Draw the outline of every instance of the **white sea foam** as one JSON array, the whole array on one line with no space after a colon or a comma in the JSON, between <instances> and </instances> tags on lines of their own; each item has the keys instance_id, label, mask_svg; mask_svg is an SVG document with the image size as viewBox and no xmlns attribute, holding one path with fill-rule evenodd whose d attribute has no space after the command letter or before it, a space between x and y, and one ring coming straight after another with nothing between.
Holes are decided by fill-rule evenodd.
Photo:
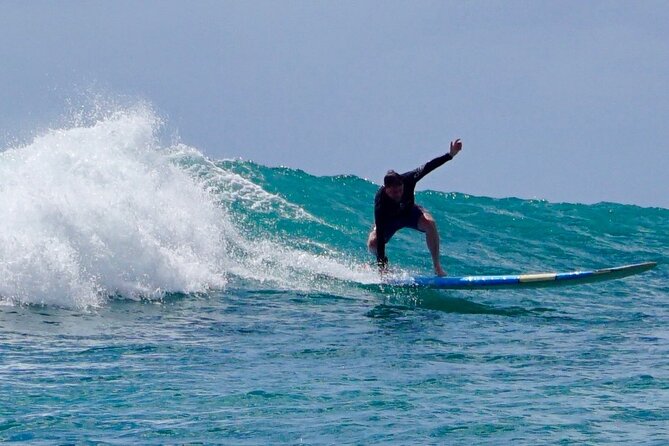
<instances>
[{"instance_id":1,"label":"white sea foam","mask_svg":"<svg viewBox=\"0 0 669 446\"><path fill-rule=\"evenodd\" d=\"M168 292L191 293L223 288L231 275L293 288L313 287L312 277L322 274L346 280L369 281L368 273L353 263L288 248L275 240L249 240L236 228L221 201L239 199L251 206L279 205L292 218L318 219L232 173L216 167L210 175L195 174L174 161L174 155L186 146L162 147L156 135L162 123L147 106L119 110L93 122L48 131L25 146L10 148L0 153L0 298L2 302L84 307L101 305L109 294L128 298L159 297ZM213 175L223 179L224 193L235 197L215 196L210 183Z\"/></svg>"},{"instance_id":2,"label":"white sea foam","mask_svg":"<svg viewBox=\"0 0 669 446\"><path fill-rule=\"evenodd\" d=\"M115 113L88 126L51 130L25 146L10 149L0 153L0 278L0 296L11 301L65 305L97 305L105 294L120 294L128 297L161 295L165 291L194 292L225 285L224 260L226 227L223 212L191 178L175 166L161 152L154 134L161 124L151 111L141 107Z\"/></svg>"}]
</instances>

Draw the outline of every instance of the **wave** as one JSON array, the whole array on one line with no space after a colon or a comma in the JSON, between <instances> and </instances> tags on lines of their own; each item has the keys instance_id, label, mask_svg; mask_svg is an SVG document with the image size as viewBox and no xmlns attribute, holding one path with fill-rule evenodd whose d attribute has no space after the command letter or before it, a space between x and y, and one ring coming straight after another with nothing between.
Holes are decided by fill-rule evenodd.
<instances>
[{"instance_id":1,"label":"wave","mask_svg":"<svg viewBox=\"0 0 669 446\"><path fill-rule=\"evenodd\" d=\"M341 282L373 283L378 281L364 243L372 221L372 201L378 185L354 176L316 177L299 170L269 167L237 159L212 161L194 148L181 143L162 143L159 136L164 124L149 107L141 105L108 111L102 117L46 131L26 145L6 148L0 155L0 299L7 304L39 304L72 307L100 306L111 296L156 299L169 292L196 293L225 289L232 280L242 280L277 288L310 291L332 291L334 277ZM452 273L488 273L551 268L601 265L638 260L666 260L669 211L605 203L590 206L511 199L497 199L427 191L418 193L417 201L429 209L439 223L445 260ZM392 262L402 271L431 270L423 238L412 231L399 232L387 249Z\"/></svg>"}]
</instances>

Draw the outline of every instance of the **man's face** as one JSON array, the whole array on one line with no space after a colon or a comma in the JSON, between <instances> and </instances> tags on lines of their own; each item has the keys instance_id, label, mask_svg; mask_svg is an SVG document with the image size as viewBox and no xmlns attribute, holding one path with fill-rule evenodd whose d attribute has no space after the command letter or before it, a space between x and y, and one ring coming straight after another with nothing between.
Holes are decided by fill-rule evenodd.
<instances>
[{"instance_id":1,"label":"man's face","mask_svg":"<svg viewBox=\"0 0 669 446\"><path fill-rule=\"evenodd\" d=\"M397 202L400 202L403 194L403 184L398 185L388 186L385 187L385 191L386 195L392 199Z\"/></svg>"}]
</instances>

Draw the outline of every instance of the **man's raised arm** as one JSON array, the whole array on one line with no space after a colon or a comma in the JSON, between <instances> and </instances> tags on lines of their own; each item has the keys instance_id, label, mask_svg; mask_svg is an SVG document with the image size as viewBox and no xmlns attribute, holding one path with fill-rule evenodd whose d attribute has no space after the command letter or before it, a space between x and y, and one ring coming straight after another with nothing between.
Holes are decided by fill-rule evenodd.
<instances>
[{"instance_id":1,"label":"man's raised arm","mask_svg":"<svg viewBox=\"0 0 669 446\"><path fill-rule=\"evenodd\" d=\"M462 143L460 139L456 139L450 143L450 151L447 153L430 161L411 172L410 172L416 182L418 181L431 172L453 158L453 157L459 153L462 148Z\"/></svg>"}]
</instances>

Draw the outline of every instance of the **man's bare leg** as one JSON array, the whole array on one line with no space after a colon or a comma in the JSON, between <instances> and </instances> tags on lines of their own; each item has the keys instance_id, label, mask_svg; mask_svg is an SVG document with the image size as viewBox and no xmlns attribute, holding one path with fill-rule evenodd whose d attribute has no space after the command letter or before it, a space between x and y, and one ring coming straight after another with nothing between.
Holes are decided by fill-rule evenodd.
<instances>
[{"instance_id":1,"label":"man's bare leg","mask_svg":"<svg viewBox=\"0 0 669 446\"><path fill-rule=\"evenodd\" d=\"M440 253L440 240L436 224L432 216L425 211L418 221L418 228L426 233L426 242L432 258L435 274L438 276L445 276L447 275L446 271L442 268L439 255Z\"/></svg>"},{"instance_id":2,"label":"man's bare leg","mask_svg":"<svg viewBox=\"0 0 669 446\"><path fill-rule=\"evenodd\" d=\"M372 254L376 256L377 254L377 242L376 227L374 226L371 231L368 237L367 244L368 249Z\"/></svg>"}]
</instances>

